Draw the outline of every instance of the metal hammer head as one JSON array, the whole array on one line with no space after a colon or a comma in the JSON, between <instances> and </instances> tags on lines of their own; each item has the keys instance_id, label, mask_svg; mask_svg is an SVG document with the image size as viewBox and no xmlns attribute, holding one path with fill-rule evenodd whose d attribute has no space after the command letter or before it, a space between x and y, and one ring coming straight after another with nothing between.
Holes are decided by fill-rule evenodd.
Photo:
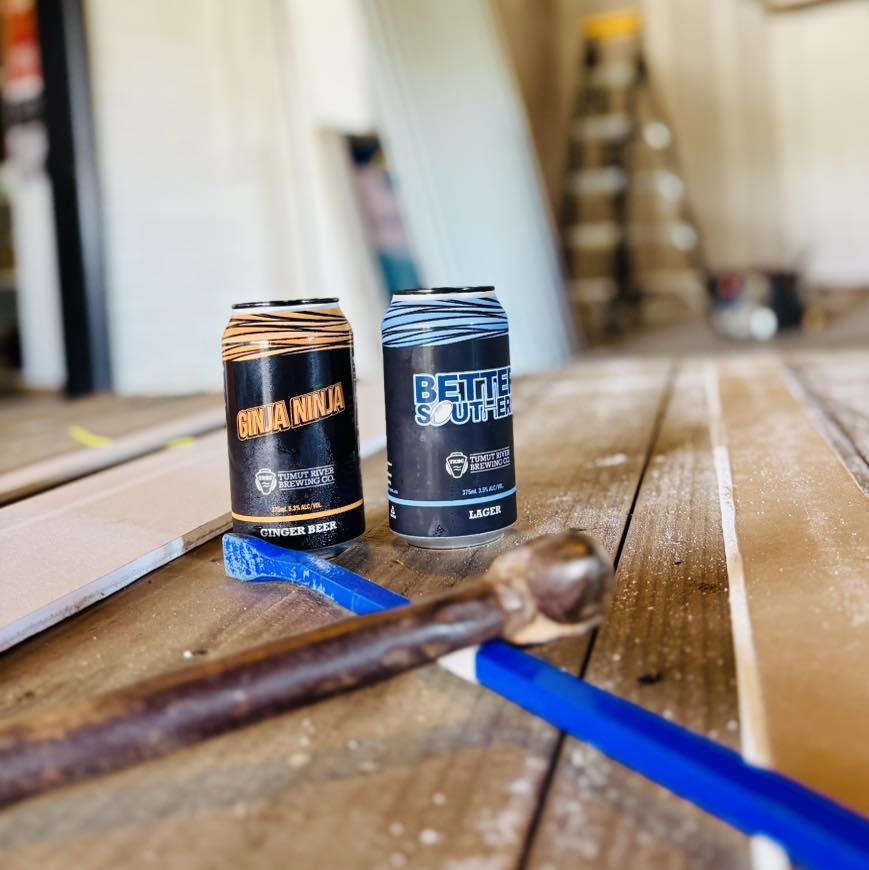
<instances>
[{"instance_id":1,"label":"metal hammer head","mask_svg":"<svg viewBox=\"0 0 869 870\"><path fill-rule=\"evenodd\" d=\"M533 604L541 618L535 621L533 632L523 628L516 634L515 641L526 643L549 639L554 634L578 634L589 630L600 622L612 592L613 582L613 568L609 556L594 539L577 530L570 529L560 533L538 537L497 558L487 575L500 585L521 593L528 603Z\"/></svg>"}]
</instances>

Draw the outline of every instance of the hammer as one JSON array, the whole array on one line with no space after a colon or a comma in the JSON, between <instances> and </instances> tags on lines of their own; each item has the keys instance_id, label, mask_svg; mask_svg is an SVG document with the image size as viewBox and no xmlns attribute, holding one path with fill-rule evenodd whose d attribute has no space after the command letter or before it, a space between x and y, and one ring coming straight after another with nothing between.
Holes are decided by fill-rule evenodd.
<instances>
[{"instance_id":1,"label":"hammer","mask_svg":"<svg viewBox=\"0 0 869 870\"><path fill-rule=\"evenodd\" d=\"M727 748L569 674L498 639L442 657L438 663L461 678L483 686L574 737L589 744L613 760L642 775L748 835L764 836L778 842L796 865L812 870L869 868L869 821L779 773L753 766ZM407 599L344 568L305 553L282 549L254 537L228 534L222 539L226 574L244 582L283 582L309 588L353 613L369 614L407 605Z\"/></svg>"},{"instance_id":2,"label":"hammer","mask_svg":"<svg viewBox=\"0 0 869 870\"><path fill-rule=\"evenodd\" d=\"M326 627L278 640L211 662L194 665L65 707L41 713L0 728L0 805L9 804L46 791L149 760L280 713L412 669L459 649L498 638L517 643L541 643L555 638L586 633L600 623L614 575L607 555L589 538L576 530L538 538L497 558L482 579L460 585L449 592L385 612L342 620Z\"/></svg>"}]
</instances>

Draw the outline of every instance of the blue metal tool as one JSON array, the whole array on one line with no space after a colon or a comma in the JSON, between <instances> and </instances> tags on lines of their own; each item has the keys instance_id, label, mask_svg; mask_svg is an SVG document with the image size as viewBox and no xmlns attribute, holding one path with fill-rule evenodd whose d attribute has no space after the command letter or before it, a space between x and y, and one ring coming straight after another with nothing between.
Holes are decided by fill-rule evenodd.
<instances>
[{"instance_id":1,"label":"blue metal tool","mask_svg":"<svg viewBox=\"0 0 869 870\"><path fill-rule=\"evenodd\" d=\"M574 737L595 747L613 760L655 782L748 835L767 837L782 845L792 861L804 868L855 870L869 869L869 821L783 775L748 764L736 753L618 697L597 688L503 642L495 641L479 646L475 658L475 681ZM228 534L222 539L226 574L238 580L288 582L311 589L358 616L407 605L408 600L337 565L300 552L286 550L252 537Z\"/></svg>"}]
</instances>

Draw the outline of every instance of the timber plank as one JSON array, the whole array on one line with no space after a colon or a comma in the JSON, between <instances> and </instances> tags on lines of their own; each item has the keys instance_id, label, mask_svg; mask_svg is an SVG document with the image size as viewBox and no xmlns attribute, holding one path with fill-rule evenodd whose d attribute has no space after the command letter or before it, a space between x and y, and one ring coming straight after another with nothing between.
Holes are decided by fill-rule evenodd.
<instances>
[{"instance_id":1,"label":"timber plank","mask_svg":"<svg viewBox=\"0 0 869 870\"><path fill-rule=\"evenodd\" d=\"M742 585L745 602L737 609L731 597L743 725L753 756L864 814L869 813L869 744L855 735L869 708L869 686L865 678L865 663L869 655L869 501L799 401L780 362L773 359L753 361L726 361L718 366L717 383L721 414L716 423L732 479L732 503L722 496L723 509L729 510L735 534L732 546L739 553L729 583ZM757 691L742 693L753 684Z\"/></svg>"},{"instance_id":2,"label":"timber plank","mask_svg":"<svg viewBox=\"0 0 869 870\"><path fill-rule=\"evenodd\" d=\"M228 528L229 493L224 432L218 432L201 438L187 448L158 453L101 472L6 507L0 511L0 550L4 558L0 567L0 651L117 590Z\"/></svg>"},{"instance_id":3,"label":"timber plank","mask_svg":"<svg viewBox=\"0 0 869 870\"><path fill-rule=\"evenodd\" d=\"M0 474L0 505L4 505L165 447L178 439L186 439L224 427L224 412L222 406L215 404L203 410L170 419L124 435L102 446L73 449Z\"/></svg>"},{"instance_id":4,"label":"timber plank","mask_svg":"<svg viewBox=\"0 0 869 870\"><path fill-rule=\"evenodd\" d=\"M81 451L82 444L69 434L70 427L79 426L97 435L116 439L186 416L222 409L223 397L213 394L179 397L123 397L111 394L99 395L78 399L39 396L35 397L5 398L0 406L0 474L68 453Z\"/></svg>"},{"instance_id":5,"label":"timber plank","mask_svg":"<svg viewBox=\"0 0 869 870\"><path fill-rule=\"evenodd\" d=\"M796 358L791 364L800 385L807 394L804 402L815 417L817 423L859 485L869 494L869 382L869 355L850 353L846 354L809 354Z\"/></svg>"},{"instance_id":6,"label":"timber plank","mask_svg":"<svg viewBox=\"0 0 869 870\"><path fill-rule=\"evenodd\" d=\"M675 383L638 497L618 566L616 592L611 610L593 646L585 676L588 681L734 748L738 748L738 711L728 605L728 591L715 472L710 447L702 370L684 364ZM749 859L746 838L570 737L564 743L529 852L529 867L746 867Z\"/></svg>"},{"instance_id":7,"label":"timber plank","mask_svg":"<svg viewBox=\"0 0 869 870\"><path fill-rule=\"evenodd\" d=\"M173 450L165 450L75 481L57 489L0 509L0 549L5 557L0 565L0 651L101 599L228 528L229 497L225 429ZM190 416L123 438L107 449L86 451L101 456L100 462L120 462L140 451L158 449L172 431L190 431ZM358 387L360 447L363 456L380 448L383 438L382 389L374 380ZM41 473L54 459L0 476L0 480L47 480ZM198 416L212 419L214 411L206 411ZM78 462L78 454L67 455Z\"/></svg>"},{"instance_id":8,"label":"timber plank","mask_svg":"<svg viewBox=\"0 0 869 870\"><path fill-rule=\"evenodd\" d=\"M558 736L557 731L494 696L435 668L426 668L383 684L266 722L147 765L31 801L0 814L0 862L5 867L139 867L157 863L169 866L512 867L518 860ZM483 572L497 554L529 536L571 525L589 528L613 554L621 539L667 379L667 365L622 364L579 368L566 375L517 383L516 449L519 472L520 522L503 540L484 548L436 554L412 548L392 538L386 529L385 462L381 453L363 465L369 533L341 557L342 563L414 598ZM188 649L215 655L335 617L302 593L267 584L244 586L224 578L214 541L7 654L3 696L10 717L30 705L53 703L161 670ZM584 644L561 650L578 665Z\"/></svg>"},{"instance_id":9,"label":"timber plank","mask_svg":"<svg viewBox=\"0 0 869 870\"><path fill-rule=\"evenodd\" d=\"M163 448L178 439L199 435L225 427L225 414L222 396L211 394L188 397L121 397L108 394L70 401L44 397L18 399L0 404L0 506ZM363 456L382 448L385 441L382 381L372 379L356 383L360 449ZM96 436L95 446L82 446L71 431L73 426L83 427L87 433Z\"/></svg>"}]
</instances>

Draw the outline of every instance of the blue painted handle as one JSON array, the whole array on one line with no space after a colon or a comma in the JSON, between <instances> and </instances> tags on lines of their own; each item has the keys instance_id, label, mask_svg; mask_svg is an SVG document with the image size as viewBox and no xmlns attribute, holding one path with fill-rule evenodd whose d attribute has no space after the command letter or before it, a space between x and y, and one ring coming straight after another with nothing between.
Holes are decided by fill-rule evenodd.
<instances>
[{"instance_id":1,"label":"blue painted handle","mask_svg":"<svg viewBox=\"0 0 869 870\"><path fill-rule=\"evenodd\" d=\"M805 868L848 870L869 869L869 822L785 776L747 764L737 753L559 670L507 644L492 641L481 646L476 659L477 679L486 687L660 785L748 835L763 835L781 844L793 862ZM334 564L303 553L285 550L255 538L228 534L223 539L226 575L242 580L290 582L316 591L353 613L363 615L405 605L409 600Z\"/></svg>"},{"instance_id":2,"label":"blue painted handle","mask_svg":"<svg viewBox=\"0 0 869 870\"><path fill-rule=\"evenodd\" d=\"M355 615L365 615L409 604L408 599L361 577L333 563L302 552L283 549L254 537L229 533L223 536L224 565L227 576L243 581L274 582L288 582L316 591Z\"/></svg>"}]
</instances>

